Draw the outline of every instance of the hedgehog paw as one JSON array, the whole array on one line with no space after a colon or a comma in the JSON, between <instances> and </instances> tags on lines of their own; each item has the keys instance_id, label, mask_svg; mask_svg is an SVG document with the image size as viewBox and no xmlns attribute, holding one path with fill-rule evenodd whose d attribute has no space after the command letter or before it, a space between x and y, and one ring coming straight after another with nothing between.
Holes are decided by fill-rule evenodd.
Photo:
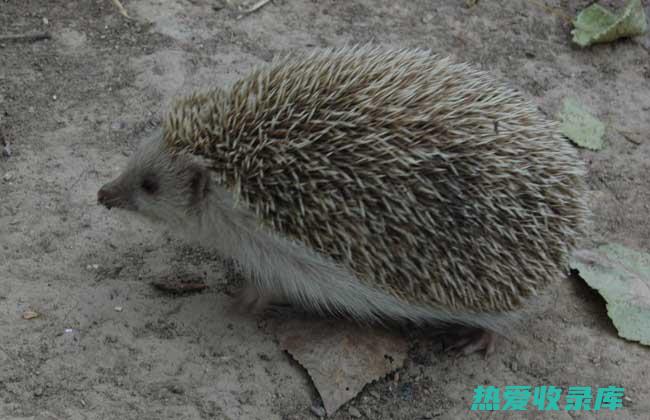
<instances>
[{"instance_id":1,"label":"hedgehog paw","mask_svg":"<svg viewBox=\"0 0 650 420\"><path fill-rule=\"evenodd\" d=\"M485 357L487 357L494 353L495 348L496 336L494 332L488 330L473 328L465 331L453 333L454 337L452 339L453 343L445 349L446 352L454 354L456 357L463 356L478 352L484 352Z\"/></svg>"},{"instance_id":2,"label":"hedgehog paw","mask_svg":"<svg viewBox=\"0 0 650 420\"><path fill-rule=\"evenodd\" d=\"M272 302L264 309L264 314L275 319L282 320L288 320L305 317L305 313L300 310L300 309L289 303L280 303Z\"/></svg>"},{"instance_id":3,"label":"hedgehog paw","mask_svg":"<svg viewBox=\"0 0 650 420\"><path fill-rule=\"evenodd\" d=\"M245 286L240 292L238 297L236 298L232 308L235 312L242 313L246 313L261 314L268 308L272 300L272 297L255 287L251 286Z\"/></svg>"}]
</instances>

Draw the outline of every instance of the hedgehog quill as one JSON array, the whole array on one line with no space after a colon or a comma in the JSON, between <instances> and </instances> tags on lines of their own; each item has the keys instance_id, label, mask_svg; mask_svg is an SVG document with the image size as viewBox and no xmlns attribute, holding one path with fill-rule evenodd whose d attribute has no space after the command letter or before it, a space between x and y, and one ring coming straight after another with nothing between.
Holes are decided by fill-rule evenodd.
<instances>
[{"instance_id":1,"label":"hedgehog quill","mask_svg":"<svg viewBox=\"0 0 650 420\"><path fill-rule=\"evenodd\" d=\"M456 348L463 353L493 349L494 332L507 327L512 313L568 270L568 255L580 237L587 213L582 163L574 149L559 132L556 123L545 118L530 101L489 74L422 50L363 47L321 50L308 55L284 57L256 70L227 89L214 89L179 99L165 118L162 128L140 146L121 175L98 190L98 202L107 207L129 210L161 223L240 263L248 280L240 303L257 310L272 302L287 302L318 313L347 316L364 322L405 321L428 325L449 324L474 328L471 339L463 338Z\"/></svg>"}]
</instances>

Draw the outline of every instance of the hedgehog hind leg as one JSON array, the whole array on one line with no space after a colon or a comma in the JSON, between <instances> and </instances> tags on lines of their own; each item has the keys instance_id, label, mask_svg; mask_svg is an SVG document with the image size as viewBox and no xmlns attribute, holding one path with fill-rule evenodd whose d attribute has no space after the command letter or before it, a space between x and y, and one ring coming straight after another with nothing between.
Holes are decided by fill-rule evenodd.
<instances>
[{"instance_id":1,"label":"hedgehog hind leg","mask_svg":"<svg viewBox=\"0 0 650 420\"><path fill-rule=\"evenodd\" d=\"M451 344L446 345L445 351L453 354L457 357L462 356L466 356L475 353L484 352L484 356L487 357L493 354L495 350L495 344L497 340L497 334L493 331L483 328L461 326L452 330L445 334L446 341Z\"/></svg>"},{"instance_id":2,"label":"hedgehog hind leg","mask_svg":"<svg viewBox=\"0 0 650 420\"><path fill-rule=\"evenodd\" d=\"M302 307L277 294L251 284L243 286L236 296L231 308L233 312L241 314L250 314L254 316L270 317L274 319L283 320L289 320L298 318L303 319L313 318L314 314Z\"/></svg>"},{"instance_id":3,"label":"hedgehog hind leg","mask_svg":"<svg viewBox=\"0 0 650 420\"><path fill-rule=\"evenodd\" d=\"M252 284L246 284L241 288L232 305L232 310L239 313L251 313L257 315L264 313L275 305L282 305L287 302L276 294Z\"/></svg>"}]
</instances>

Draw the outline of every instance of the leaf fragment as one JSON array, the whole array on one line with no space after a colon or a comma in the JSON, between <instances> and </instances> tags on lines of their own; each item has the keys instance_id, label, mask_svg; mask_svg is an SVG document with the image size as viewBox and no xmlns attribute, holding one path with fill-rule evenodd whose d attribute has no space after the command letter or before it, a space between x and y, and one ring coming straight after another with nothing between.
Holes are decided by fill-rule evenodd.
<instances>
[{"instance_id":1,"label":"leaf fragment","mask_svg":"<svg viewBox=\"0 0 650 420\"><path fill-rule=\"evenodd\" d=\"M650 254L645 253L630 249L618 244L607 244L592 250L580 250L574 252L571 263L571 267L579 270L580 277L591 287L599 292L607 302L608 315L612 320L619 336L632 341L637 341L645 345L650 345Z\"/></svg>"},{"instance_id":2,"label":"leaf fragment","mask_svg":"<svg viewBox=\"0 0 650 420\"><path fill-rule=\"evenodd\" d=\"M611 42L620 38L630 37L640 35L646 32L647 28L647 22L645 12L641 0L630 0L624 8L617 14L611 12L598 4L593 4L580 12L574 21L574 29L572 30L573 42L582 47L586 47L593 44Z\"/></svg>"},{"instance_id":3,"label":"leaf fragment","mask_svg":"<svg viewBox=\"0 0 650 420\"><path fill-rule=\"evenodd\" d=\"M577 99L568 96L563 103L563 108L559 116L561 121L560 130L563 134L578 146L588 149L596 151L603 149L604 145L604 139L605 125L595 117L579 103Z\"/></svg>"},{"instance_id":4,"label":"leaf fragment","mask_svg":"<svg viewBox=\"0 0 650 420\"><path fill-rule=\"evenodd\" d=\"M287 351L309 374L323 401L324 408L330 416L344 404L358 394L366 384L382 378L403 365L409 346L404 338L384 331L336 321L292 320L285 323L278 328L277 333L281 348Z\"/></svg>"}]
</instances>

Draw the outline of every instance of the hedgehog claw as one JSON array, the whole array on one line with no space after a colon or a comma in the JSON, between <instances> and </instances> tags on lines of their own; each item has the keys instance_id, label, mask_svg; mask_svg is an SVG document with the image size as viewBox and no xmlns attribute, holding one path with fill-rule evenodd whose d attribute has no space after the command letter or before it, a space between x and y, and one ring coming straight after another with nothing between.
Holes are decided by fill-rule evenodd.
<instances>
[{"instance_id":1,"label":"hedgehog claw","mask_svg":"<svg viewBox=\"0 0 650 420\"><path fill-rule=\"evenodd\" d=\"M496 336L492 331L480 329L472 329L472 330L461 333L461 336L456 333L455 342L445 349L446 352L454 354L456 358L469 355L473 353L484 351L484 355L486 358L494 353L495 349Z\"/></svg>"},{"instance_id":2,"label":"hedgehog claw","mask_svg":"<svg viewBox=\"0 0 650 420\"><path fill-rule=\"evenodd\" d=\"M270 303L264 311L264 314L276 319L282 319L286 320L293 319L306 315L297 308L290 304L274 303Z\"/></svg>"}]
</instances>

